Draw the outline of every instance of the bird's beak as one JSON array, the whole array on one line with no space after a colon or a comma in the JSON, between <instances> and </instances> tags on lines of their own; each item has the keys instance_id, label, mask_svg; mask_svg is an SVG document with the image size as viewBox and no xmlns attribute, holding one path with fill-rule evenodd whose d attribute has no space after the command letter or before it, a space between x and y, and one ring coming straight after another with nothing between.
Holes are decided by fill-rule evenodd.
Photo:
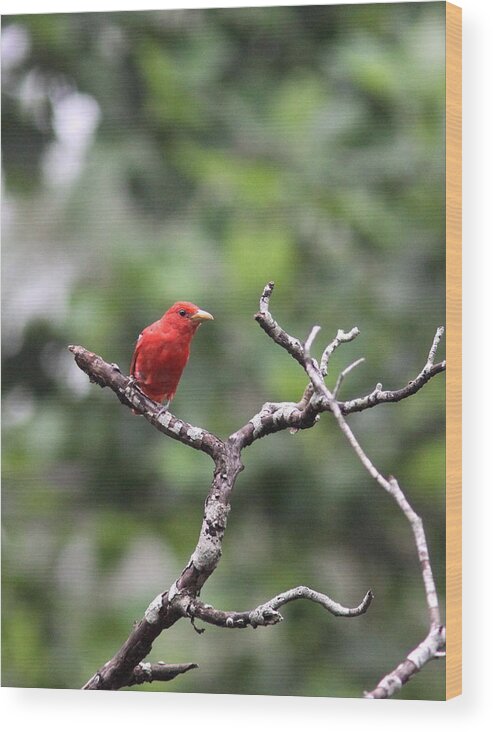
<instances>
[{"instance_id":1,"label":"bird's beak","mask_svg":"<svg viewBox=\"0 0 493 732\"><path fill-rule=\"evenodd\" d=\"M192 315L190 319L196 321L210 320L214 320L213 316L208 312L203 310L199 309L196 313Z\"/></svg>"}]
</instances>

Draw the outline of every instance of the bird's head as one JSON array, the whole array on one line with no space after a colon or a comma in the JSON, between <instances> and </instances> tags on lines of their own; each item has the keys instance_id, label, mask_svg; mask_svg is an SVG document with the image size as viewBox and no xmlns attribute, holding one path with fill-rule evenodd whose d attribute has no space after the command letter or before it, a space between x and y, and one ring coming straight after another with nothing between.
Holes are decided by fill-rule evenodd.
<instances>
[{"instance_id":1,"label":"bird's head","mask_svg":"<svg viewBox=\"0 0 493 732\"><path fill-rule=\"evenodd\" d=\"M190 302L177 302L164 314L163 319L167 324L172 326L182 332L189 332L193 334L200 324L206 320L214 320L213 316L208 312L200 309L194 304Z\"/></svg>"}]
</instances>

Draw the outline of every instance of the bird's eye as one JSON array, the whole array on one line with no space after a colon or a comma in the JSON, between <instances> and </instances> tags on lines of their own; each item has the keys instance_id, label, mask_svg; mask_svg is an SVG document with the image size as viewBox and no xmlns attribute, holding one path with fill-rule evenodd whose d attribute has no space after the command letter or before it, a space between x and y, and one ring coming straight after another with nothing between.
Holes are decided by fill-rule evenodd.
<instances>
[{"instance_id":1,"label":"bird's eye","mask_svg":"<svg viewBox=\"0 0 493 732\"><path fill-rule=\"evenodd\" d=\"M180 309L178 312L180 316L185 317L187 313L185 309Z\"/></svg>"}]
</instances>

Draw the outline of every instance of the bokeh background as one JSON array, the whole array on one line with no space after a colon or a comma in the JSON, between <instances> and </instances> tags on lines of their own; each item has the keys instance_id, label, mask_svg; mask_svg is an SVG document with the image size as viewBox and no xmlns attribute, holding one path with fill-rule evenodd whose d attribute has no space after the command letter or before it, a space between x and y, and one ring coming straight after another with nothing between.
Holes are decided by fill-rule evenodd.
<instances>
[{"instance_id":1,"label":"bokeh background","mask_svg":"<svg viewBox=\"0 0 493 732\"><path fill-rule=\"evenodd\" d=\"M421 370L437 326L444 322L444 3L9 16L2 21L3 353L3 686L80 687L119 647L152 598L170 585L187 561L197 539L212 464L207 457L165 438L121 406L112 393L89 384L66 350L68 343L82 344L127 371L137 334L177 299L191 299L217 317L201 328L173 407L175 413L224 437L245 423L266 400L298 400L307 381L298 365L264 335L253 319L264 283L276 280L272 311L288 331L304 339L314 323L322 325L319 349L341 328L359 325L361 336L334 354L329 382L355 357L367 359L343 384L344 399L366 393L380 380L386 388L402 387ZM304 583L352 606L372 587L377 598L367 615L351 620L334 618L312 603L296 602L284 608L285 622L275 628L229 631L209 627L199 636L184 620L157 639L150 660L199 663L200 668L170 683L141 687L148 692L187 691L253 694L359 696L403 658L426 634L427 616L420 571L409 526L390 498L370 479L327 414L313 430L268 437L247 450L235 493L220 567L204 587L203 599L223 609L249 609L289 587ZM411 399L351 416L350 423L379 469L397 475L412 504L425 520L435 575L444 611L444 378L438 377ZM399 695L408 698L443 698L444 664L430 663Z\"/></svg>"}]
</instances>

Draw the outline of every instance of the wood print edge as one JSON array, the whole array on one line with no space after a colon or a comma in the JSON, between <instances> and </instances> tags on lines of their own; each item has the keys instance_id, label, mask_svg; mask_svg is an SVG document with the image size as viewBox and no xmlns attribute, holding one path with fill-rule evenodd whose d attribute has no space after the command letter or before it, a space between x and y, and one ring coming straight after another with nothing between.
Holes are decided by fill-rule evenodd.
<instances>
[{"instance_id":1,"label":"wood print edge","mask_svg":"<svg viewBox=\"0 0 493 732\"><path fill-rule=\"evenodd\" d=\"M446 605L447 623L446 690L446 700L462 694L462 459L461 418L462 414L461 351L462 332L461 327L462 308L461 303L462 294L461 289L462 263L461 259L462 239L461 233L462 217L461 199L462 147L461 141L462 89L462 9L446 2L446 303L447 349L446 410Z\"/></svg>"}]
</instances>

